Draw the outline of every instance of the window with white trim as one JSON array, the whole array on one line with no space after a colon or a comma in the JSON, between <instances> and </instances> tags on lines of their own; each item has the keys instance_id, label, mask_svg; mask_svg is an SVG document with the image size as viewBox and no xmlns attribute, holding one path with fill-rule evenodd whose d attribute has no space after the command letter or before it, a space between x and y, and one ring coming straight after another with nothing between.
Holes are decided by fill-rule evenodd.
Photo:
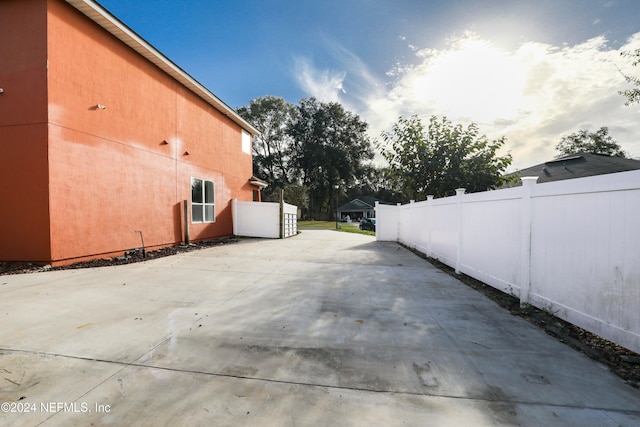
<instances>
[{"instance_id":1,"label":"window with white trim","mask_svg":"<svg viewBox=\"0 0 640 427\"><path fill-rule=\"evenodd\" d=\"M242 130L242 135L241 139L242 151L247 154L251 154L251 135L247 132L244 130Z\"/></svg>"},{"instance_id":2,"label":"window with white trim","mask_svg":"<svg viewBox=\"0 0 640 427\"><path fill-rule=\"evenodd\" d=\"M215 209L214 182L196 178L192 178L191 183L191 190L192 196L191 200L192 204L192 217L191 219L193 223L211 222L215 222Z\"/></svg>"}]
</instances>

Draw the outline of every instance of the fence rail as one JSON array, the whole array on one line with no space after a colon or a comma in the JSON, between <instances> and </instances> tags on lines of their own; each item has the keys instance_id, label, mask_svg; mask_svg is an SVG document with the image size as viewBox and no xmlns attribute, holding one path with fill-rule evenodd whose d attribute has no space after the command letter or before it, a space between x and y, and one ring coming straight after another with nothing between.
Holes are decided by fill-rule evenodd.
<instances>
[{"instance_id":1,"label":"fence rail","mask_svg":"<svg viewBox=\"0 0 640 427\"><path fill-rule=\"evenodd\" d=\"M296 235L297 233L297 206L284 203L282 205L282 237L285 238Z\"/></svg>"},{"instance_id":2,"label":"fence rail","mask_svg":"<svg viewBox=\"0 0 640 427\"><path fill-rule=\"evenodd\" d=\"M237 236L271 238L285 238L297 234L297 206L284 203L239 201L234 198L232 202L233 222L233 233Z\"/></svg>"},{"instance_id":3,"label":"fence rail","mask_svg":"<svg viewBox=\"0 0 640 427\"><path fill-rule=\"evenodd\" d=\"M521 187L469 194L460 189L455 196L396 206L376 205L377 240L397 241L437 259L463 273L482 281L502 291L519 297L522 304L529 304L552 312L557 316L636 352L640 352L640 227L640 171L627 172L541 184L535 184L536 178L524 178Z\"/></svg>"}]
</instances>

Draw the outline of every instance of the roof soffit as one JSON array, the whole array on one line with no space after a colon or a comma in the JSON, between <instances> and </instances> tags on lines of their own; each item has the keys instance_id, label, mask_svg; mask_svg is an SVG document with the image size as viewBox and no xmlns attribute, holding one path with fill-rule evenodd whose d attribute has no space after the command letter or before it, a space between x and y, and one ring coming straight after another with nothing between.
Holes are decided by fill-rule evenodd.
<instances>
[{"instance_id":1,"label":"roof soffit","mask_svg":"<svg viewBox=\"0 0 640 427\"><path fill-rule=\"evenodd\" d=\"M211 105L252 135L260 135L259 131L247 122L231 108L206 88L142 38L126 25L100 5L92 0L64 0L68 3L145 58Z\"/></svg>"}]
</instances>

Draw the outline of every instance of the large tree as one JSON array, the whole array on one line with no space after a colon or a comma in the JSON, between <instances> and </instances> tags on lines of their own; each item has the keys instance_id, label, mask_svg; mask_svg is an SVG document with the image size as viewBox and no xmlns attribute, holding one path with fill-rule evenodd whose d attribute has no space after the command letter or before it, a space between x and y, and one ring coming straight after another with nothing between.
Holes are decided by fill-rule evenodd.
<instances>
[{"instance_id":1,"label":"large tree","mask_svg":"<svg viewBox=\"0 0 640 427\"><path fill-rule=\"evenodd\" d=\"M622 149L619 144L615 142L609 134L608 127L602 127L595 132L590 132L586 130L582 130L563 137L555 149L559 152L558 157L569 155L581 152L601 154L618 157L626 157L626 153Z\"/></svg>"},{"instance_id":2,"label":"large tree","mask_svg":"<svg viewBox=\"0 0 640 427\"><path fill-rule=\"evenodd\" d=\"M377 199L389 202L408 202L409 200L399 191L394 188L391 171L386 167L379 167L373 164L366 166L361 178L356 184L349 188L343 193L347 200L351 200L363 196L372 196Z\"/></svg>"},{"instance_id":3,"label":"large tree","mask_svg":"<svg viewBox=\"0 0 640 427\"><path fill-rule=\"evenodd\" d=\"M286 131L292 119L295 106L280 97L270 96L264 96L250 101L249 107L244 106L237 109L238 114L251 123L262 133L253 140L254 171L255 175L267 181L270 185L268 193L275 192L291 182L291 170L289 164L289 160L291 148L291 139Z\"/></svg>"},{"instance_id":4,"label":"large tree","mask_svg":"<svg viewBox=\"0 0 640 427\"><path fill-rule=\"evenodd\" d=\"M380 146L383 157L387 160L394 182L407 198L418 200L424 200L428 194L438 197L454 194L456 188L466 188L468 192L482 191L497 187L504 182L503 173L512 161L510 154L499 156L496 152L505 144L505 139L490 140L484 135L480 136L478 126L473 122L465 128L461 124L454 125L445 117L431 116L427 129L416 115L409 118L399 118L390 131L381 133L385 144Z\"/></svg>"},{"instance_id":5,"label":"large tree","mask_svg":"<svg viewBox=\"0 0 640 427\"><path fill-rule=\"evenodd\" d=\"M334 199L336 185L340 186L341 191L358 183L364 174L367 162L373 159L373 149L367 133L368 124L355 114L346 110L338 103L323 103L314 98L303 99L297 105L295 118L288 128L288 133L293 140L291 160L292 170L303 185L309 189L310 212L329 214L331 210L331 204Z\"/></svg>"},{"instance_id":6,"label":"large tree","mask_svg":"<svg viewBox=\"0 0 640 427\"><path fill-rule=\"evenodd\" d=\"M620 91L620 93L627 98L626 105L630 105L634 103L640 103L640 78L636 76L627 75L623 73L623 75L627 81L635 86L629 90ZM625 51L621 53L622 56L627 57L632 59L632 66L638 66L640 63L640 49L636 49L635 51Z\"/></svg>"}]
</instances>

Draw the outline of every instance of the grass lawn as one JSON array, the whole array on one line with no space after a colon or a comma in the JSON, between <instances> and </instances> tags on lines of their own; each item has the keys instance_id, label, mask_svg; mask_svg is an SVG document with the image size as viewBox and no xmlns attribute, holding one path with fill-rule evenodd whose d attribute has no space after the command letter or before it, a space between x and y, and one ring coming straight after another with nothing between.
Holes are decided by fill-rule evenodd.
<instances>
[{"instance_id":1,"label":"grass lawn","mask_svg":"<svg viewBox=\"0 0 640 427\"><path fill-rule=\"evenodd\" d=\"M336 230L336 221L298 221L298 229L302 230L307 229L321 229ZM359 223L357 222L348 223L344 222L338 222L338 231L345 232L349 232L368 235L375 236L375 232L364 230L359 230Z\"/></svg>"}]
</instances>

